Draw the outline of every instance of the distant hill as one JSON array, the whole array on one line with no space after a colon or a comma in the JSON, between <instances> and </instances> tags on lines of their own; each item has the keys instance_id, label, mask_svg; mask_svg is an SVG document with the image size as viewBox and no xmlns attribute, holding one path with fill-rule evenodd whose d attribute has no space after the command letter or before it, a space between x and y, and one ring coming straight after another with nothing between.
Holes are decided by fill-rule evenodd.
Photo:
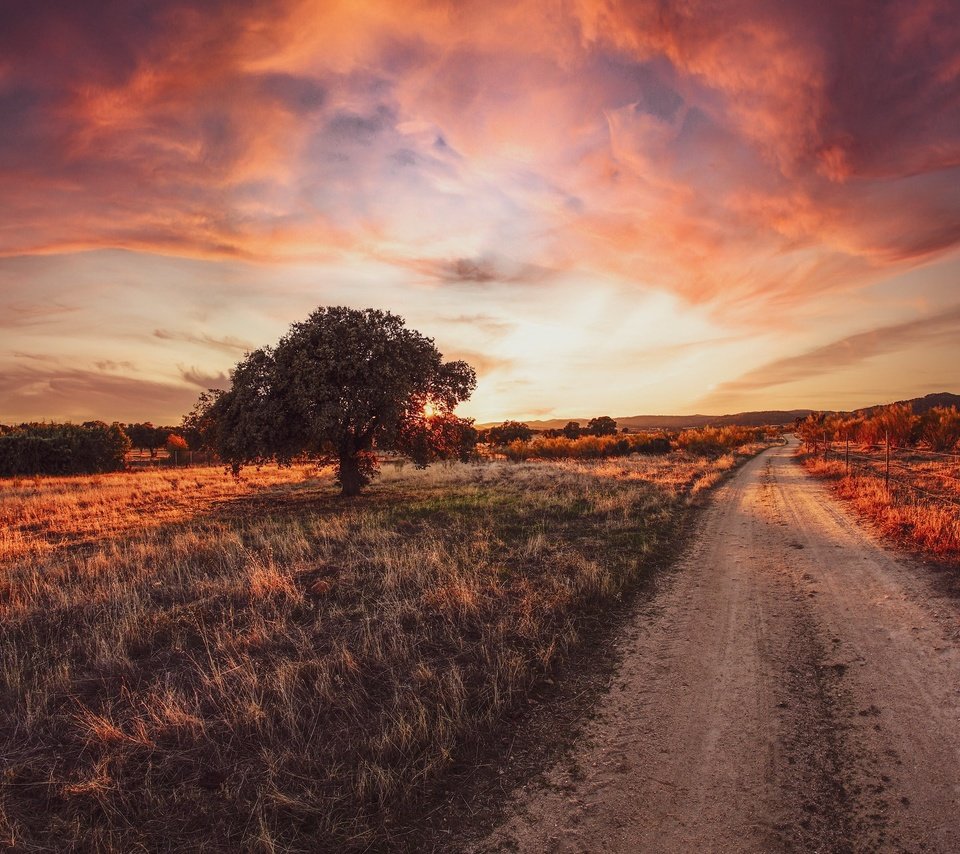
<instances>
[{"instance_id":1,"label":"distant hill","mask_svg":"<svg viewBox=\"0 0 960 854\"><path fill-rule=\"evenodd\" d=\"M628 427L632 429L678 429L694 427L734 425L738 426L791 425L798 418L804 418L814 410L808 409L755 411L723 415L692 414L688 415L638 415L615 418L619 428ZM948 407L955 406L960 410L960 395L944 392L897 402L911 405L915 413L922 414L935 407ZM560 429L569 421L578 421L584 428L590 419L586 417L574 418L535 420L524 422L536 430ZM881 407L890 404L879 404L855 410L846 414L869 415ZM502 422L491 422L477 426L484 428Z\"/></svg>"},{"instance_id":2,"label":"distant hill","mask_svg":"<svg viewBox=\"0 0 960 854\"><path fill-rule=\"evenodd\" d=\"M797 417L804 418L813 410L804 409L784 411L761 411L722 415L705 415L701 414L681 415L638 415L615 418L619 428L627 427L634 429L678 429L711 425L721 426L726 425L751 426L792 424ZM569 421L578 421L584 428L590 419L584 418L533 420L524 422L536 430L560 429ZM499 422L477 425L487 427Z\"/></svg>"},{"instance_id":3,"label":"distant hill","mask_svg":"<svg viewBox=\"0 0 960 854\"><path fill-rule=\"evenodd\" d=\"M927 394L922 397L907 400L897 401L898 405L911 405L914 413L922 414L936 407L955 407L960 408L960 395L944 392ZM854 410L852 414L869 416L881 407L890 404L881 404Z\"/></svg>"}]
</instances>

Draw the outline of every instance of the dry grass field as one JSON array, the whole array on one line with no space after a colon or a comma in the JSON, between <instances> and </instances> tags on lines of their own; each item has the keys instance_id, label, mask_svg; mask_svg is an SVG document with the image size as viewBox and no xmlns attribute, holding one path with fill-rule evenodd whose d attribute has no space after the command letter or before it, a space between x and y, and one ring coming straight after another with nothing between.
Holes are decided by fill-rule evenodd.
<instances>
[{"instance_id":1,"label":"dry grass field","mask_svg":"<svg viewBox=\"0 0 960 854\"><path fill-rule=\"evenodd\" d=\"M458 755L498 724L577 642L579 633L637 581L690 502L736 464L732 453L713 460L677 453L603 461L501 462L388 470L359 500L339 500L329 474L306 468L250 470L238 481L214 468L0 481L0 706L1 710L0 843L21 850L245 850L268 851L368 850L390 847L403 823Z\"/></svg>"},{"instance_id":2,"label":"dry grass field","mask_svg":"<svg viewBox=\"0 0 960 854\"><path fill-rule=\"evenodd\" d=\"M951 562L960 561L960 506L930 499L922 494L892 483L889 490L885 487L881 459L873 471L855 468L849 477L842 459L824 459L816 453L803 453L801 458L808 471L831 482L837 494L873 521L883 534ZM937 476L944 468L941 463L919 460L912 461L910 481L924 490L953 497L960 502L960 492L955 483ZM896 468L893 475L899 479L905 475Z\"/></svg>"}]
</instances>

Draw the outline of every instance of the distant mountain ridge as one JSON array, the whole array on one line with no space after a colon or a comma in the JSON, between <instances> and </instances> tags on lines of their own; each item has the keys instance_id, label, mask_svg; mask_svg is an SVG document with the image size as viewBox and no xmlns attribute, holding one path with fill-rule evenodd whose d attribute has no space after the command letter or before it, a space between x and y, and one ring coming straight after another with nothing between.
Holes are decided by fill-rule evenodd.
<instances>
[{"instance_id":1,"label":"distant mountain ridge","mask_svg":"<svg viewBox=\"0 0 960 854\"><path fill-rule=\"evenodd\" d=\"M797 417L805 417L813 410L803 409L784 411L761 411L722 415L693 414L689 415L639 415L614 418L619 428L628 427L634 429L678 429L711 425L718 426L730 425L745 426L760 426L768 424L792 424ZM524 422L536 430L560 429L570 421L577 421L585 428L590 418L574 418L531 420ZM501 421L477 425L482 428L489 427Z\"/></svg>"},{"instance_id":2,"label":"distant mountain ridge","mask_svg":"<svg viewBox=\"0 0 960 854\"><path fill-rule=\"evenodd\" d=\"M945 392L927 394L922 397L907 400L897 401L895 405L911 405L915 414L922 414L936 407L956 407L960 410L960 395ZM868 416L872 414L878 409L889 404L880 404L869 407L853 410L851 414Z\"/></svg>"},{"instance_id":3,"label":"distant mountain ridge","mask_svg":"<svg viewBox=\"0 0 960 854\"><path fill-rule=\"evenodd\" d=\"M619 428L628 427L634 429L677 429L708 426L752 426L793 424L797 418L804 418L815 410L807 409L754 411L722 415L693 414L689 415L638 415L615 418ZM914 413L922 414L937 406L949 407L955 406L960 410L960 395L946 392L939 392L895 403L912 405ZM577 421L585 427L590 418L558 418L526 421L534 430L560 429L570 421ZM891 404L878 404L850 411L836 410L847 414L869 415L881 407ZM477 425L483 428L502 422L491 422Z\"/></svg>"}]
</instances>

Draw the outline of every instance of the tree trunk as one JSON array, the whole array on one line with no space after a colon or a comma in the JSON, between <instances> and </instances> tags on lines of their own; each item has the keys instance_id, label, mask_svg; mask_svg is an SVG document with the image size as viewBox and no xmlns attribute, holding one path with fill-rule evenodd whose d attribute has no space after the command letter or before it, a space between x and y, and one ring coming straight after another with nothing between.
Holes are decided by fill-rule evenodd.
<instances>
[{"instance_id":1,"label":"tree trunk","mask_svg":"<svg viewBox=\"0 0 960 854\"><path fill-rule=\"evenodd\" d=\"M345 497L352 497L359 494L363 485L363 479L358 462L358 458L355 451L341 449L339 457L339 478L341 486L341 494Z\"/></svg>"}]
</instances>

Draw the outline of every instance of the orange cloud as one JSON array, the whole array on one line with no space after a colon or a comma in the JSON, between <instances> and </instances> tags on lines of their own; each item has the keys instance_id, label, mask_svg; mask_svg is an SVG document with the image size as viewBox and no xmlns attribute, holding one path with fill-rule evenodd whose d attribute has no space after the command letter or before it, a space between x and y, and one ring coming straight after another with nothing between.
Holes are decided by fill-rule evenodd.
<instances>
[{"instance_id":1,"label":"orange cloud","mask_svg":"<svg viewBox=\"0 0 960 854\"><path fill-rule=\"evenodd\" d=\"M540 3L323 3L300 0L250 0L228 8L167 0L139 19L118 3L53 4L27 21L13 17L3 45L13 57L1 85L8 91L14 169L0 170L19 224L4 234L0 253L64 252L86 247L118 246L198 257L269 259L327 257L331 251L380 252L415 242L441 251L455 228L463 257L482 255L514 241L533 253L520 263L573 266L571 246L587 254L580 264L624 273L624 238L657 273L656 284L698 299L716 299L731 290L732 275L704 276L704 266L755 261L802 243L891 263L955 246L958 235L942 224L943 198L921 216L908 240L876 215L859 188L838 188L861 178L901 178L960 165L960 133L942 118L957 112L956 21L945 1L877 10L869 35L862 35L862 15L844 4L771 4L741 0L718 15L707 3L582 2L547 16ZM887 59L881 73L872 57L878 51Z\"/></svg>"}]
</instances>

